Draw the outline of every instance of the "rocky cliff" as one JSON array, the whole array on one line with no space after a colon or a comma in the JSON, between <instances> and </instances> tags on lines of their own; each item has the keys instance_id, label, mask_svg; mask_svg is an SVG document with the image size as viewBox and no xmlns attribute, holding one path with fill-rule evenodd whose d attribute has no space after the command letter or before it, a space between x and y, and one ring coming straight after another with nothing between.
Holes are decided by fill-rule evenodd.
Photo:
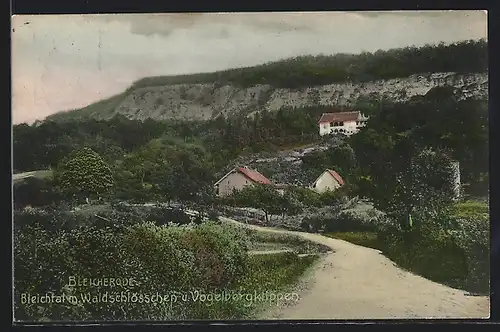
<instances>
[{"instance_id":1,"label":"rocky cliff","mask_svg":"<svg viewBox=\"0 0 500 332\"><path fill-rule=\"evenodd\" d=\"M487 98L488 92L488 73L461 74L449 72L412 75L408 77L359 83L347 82L296 89L276 88L269 85L260 84L245 88L230 84L222 85L216 83L194 84L174 84L135 88L101 103L103 107L91 106L85 109L61 113L51 116L55 121L67 118L90 117L100 119L108 119L119 113L131 119L163 119L208 120L219 115L250 114L264 109L274 111L288 107L335 106L348 106L365 97L372 98L386 97L396 101L403 101L417 95L425 95L432 87L451 86L460 89L462 98L473 97Z\"/></svg>"}]
</instances>

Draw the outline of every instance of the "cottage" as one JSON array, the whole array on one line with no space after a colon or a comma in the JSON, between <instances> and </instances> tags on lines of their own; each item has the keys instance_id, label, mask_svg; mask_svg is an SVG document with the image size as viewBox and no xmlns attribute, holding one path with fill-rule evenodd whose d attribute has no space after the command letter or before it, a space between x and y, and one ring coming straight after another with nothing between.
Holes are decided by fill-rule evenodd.
<instances>
[{"instance_id":1,"label":"cottage","mask_svg":"<svg viewBox=\"0 0 500 332\"><path fill-rule=\"evenodd\" d=\"M216 188L218 196L224 196L232 194L234 190L240 190L249 185L258 184L271 184L271 181L263 175L257 171L249 168L245 166L246 167L237 167L233 169L225 175L218 181L214 185Z\"/></svg>"},{"instance_id":2,"label":"cottage","mask_svg":"<svg viewBox=\"0 0 500 332\"><path fill-rule=\"evenodd\" d=\"M335 190L344 185L344 181L340 175L336 171L327 169L317 178L311 186L311 190L312 189L320 193L326 192L327 191L331 191Z\"/></svg>"},{"instance_id":3,"label":"cottage","mask_svg":"<svg viewBox=\"0 0 500 332\"><path fill-rule=\"evenodd\" d=\"M321 136L334 133L339 133L347 135L351 135L359 131L359 128L365 126L367 118L358 111L354 111L352 112L345 112L323 113L321 117L318 122L319 126L319 133Z\"/></svg>"}]
</instances>

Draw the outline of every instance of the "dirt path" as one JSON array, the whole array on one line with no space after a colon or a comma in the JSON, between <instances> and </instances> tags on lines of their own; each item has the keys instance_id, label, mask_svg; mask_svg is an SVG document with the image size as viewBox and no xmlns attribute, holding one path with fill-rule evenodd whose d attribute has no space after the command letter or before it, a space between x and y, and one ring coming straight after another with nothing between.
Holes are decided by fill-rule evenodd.
<instances>
[{"instance_id":1,"label":"dirt path","mask_svg":"<svg viewBox=\"0 0 500 332\"><path fill-rule=\"evenodd\" d=\"M393 262L381 254L380 251L355 245L345 241L329 238L321 235L268 228L243 224L228 218L220 218L225 221L262 231L294 234L315 242L329 246L334 252L323 257L313 269L309 278L303 281L306 289L299 291L299 301L292 306L272 308L259 319L383 319L406 318L489 318L489 297L469 296L464 291L451 288L431 281L398 268Z\"/></svg>"}]
</instances>

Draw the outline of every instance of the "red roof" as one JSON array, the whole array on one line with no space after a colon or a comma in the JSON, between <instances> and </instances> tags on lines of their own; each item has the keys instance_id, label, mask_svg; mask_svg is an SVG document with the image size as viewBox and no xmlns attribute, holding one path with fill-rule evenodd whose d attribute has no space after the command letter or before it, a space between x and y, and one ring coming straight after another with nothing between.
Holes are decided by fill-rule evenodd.
<instances>
[{"instance_id":1,"label":"red roof","mask_svg":"<svg viewBox=\"0 0 500 332\"><path fill-rule=\"evenodd\" d=\"M358 120L360 116L360 112L358 111L353 111L351 112L343 112L327 113L323 113L320 119L319 118L319 123L342 122L356 121Z\"/></svg>"},{"instance_id":2,"label":"red roof","mask_svg":"<svg viewBox=\"0 0 500 332\"><path fill-rule=\"evenodd\" d=\"M268 179L263 175L257 171L244 167L240 167L236 170L242 174L251 180L251 181L263 184L271 184L271 181Z\"/></svg>"},{"instance_id":3,"label":"red roof","mask_svg":"<svg viewBox=\"0 0 500 332\"><path fill-rule=\"evenodd\" d=\"M327 172L337 180L340 185L344 185L344 181L340 175L335 171L333 170L329 170L328 168Z\"/></svg>"}]
</instances>

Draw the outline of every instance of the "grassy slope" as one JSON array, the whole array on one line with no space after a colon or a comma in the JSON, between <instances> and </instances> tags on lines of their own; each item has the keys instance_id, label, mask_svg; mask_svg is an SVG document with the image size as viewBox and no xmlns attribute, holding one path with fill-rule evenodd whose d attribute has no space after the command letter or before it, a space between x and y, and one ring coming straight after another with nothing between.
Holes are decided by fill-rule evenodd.
<instances>
[{"instance_id":1,"label":"grassy slope","mask_svg":"<svg viewBox=\"0 0 500 332\"><path fill-rule=\"evenodd\" d=\"M368 232L337 232L333 233L327 233L323 235L333 238L342 240L358 245L370 248L381 250L381 246L378 240L376 233Z\"/></svg>"},{"instance_id":2,"label":"grassy slope","mask_svg":"<svg viewBox=\"0 0 500 332\"><path fill-rule=\"evenodd\" d=\"M94 116L96 114L112 114L116 108L126 96L126 93L122 93L117 95L104 99L81 109L73 110L62 112L56 113L47 117L46 119L52 121L58 121L77 120L82 118L86 118Z\"/></svg>"},{"instance_id":3,"label":"grassy slope","mask_svg":"<svg viewBox=\"0 0 500 332\"><path fill-rule=\"evenodd\" d=\"M82 109L58 113L47 117L47 120L60 121L73 120L99 113L110 114L130 92L140 88L178 84L189 84L212 83L219 85L229 84L243 87L247 87L258 84L267 84L277 88L297 88L350 81L362 82L383 79L406 77L413 74L433 72L487 72L487 43L483 41L473 41L449 45L427 46L416 48L395 49L374 53L352 54L343 54L297 57L250 67L232 69L216 72L185 75L148 77L133 83L131 87L124 92L90 105ZM463 61L455 55L463 55L475 61ZM439 60L429 61L431 57Z\"/></svg>"},{"instance_id":4,"label":"grassy slope","mask_svg":"<svg viewBox=\"0 0 500 332\"><path fill-rule=\"evenodd\" d=\"M319 256L315 255L300 257L293 253L279 253L281 254L251 256L249 259L249 273L235 285L235 289L240 289L242 294L262 294L266 293L275 295L278 297L282 294L291 294L295 285L303 274L316 262ZM282 299L281 301L268 299L267 301L255 302L244 301L243 305L244 309L235 318L243 319L247 318L251 319L271 306L285 303Z\"/></svg>"}]
</instances>

